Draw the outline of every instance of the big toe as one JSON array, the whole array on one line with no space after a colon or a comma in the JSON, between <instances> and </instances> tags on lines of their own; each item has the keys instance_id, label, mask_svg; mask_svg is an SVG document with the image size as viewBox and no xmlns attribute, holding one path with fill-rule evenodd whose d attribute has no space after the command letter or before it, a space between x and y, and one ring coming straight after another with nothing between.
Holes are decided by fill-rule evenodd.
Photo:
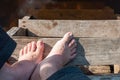
<instances>
[{"instance_id":1,"label":"big toe","mask_svg":"<svg viewBox=\"0 0 120 80\"><path fill-rule=\"evenodd\" d=\"M69 33L66 33L62 39L65 43L69 43L73 38L73 36L72 32L67 32Z\"/></svg>"},{"instance_id":2,"label":"big toe","mask_svg":"<svg viewBox=\"0 0 120 80\"><path fill-rule=\"evenodd\" d=\"M44 49L44 45L43 41L38 41L37 44L36 54L38 55L38 59L37 59L36 63L38 63L42 60L44 55L43 54Z\"/></svg>"},{"instance_id":3,"label":"big toe","mask_svg":"<svg viewBox=\"0 0 120 80\"><path fill-rule=\"evenodd\" d=\"M44 45L43 41L38 41L37 44L37 50L36 51L40 53L43 53L44 49Z\"/></svg>"}]
</instances>

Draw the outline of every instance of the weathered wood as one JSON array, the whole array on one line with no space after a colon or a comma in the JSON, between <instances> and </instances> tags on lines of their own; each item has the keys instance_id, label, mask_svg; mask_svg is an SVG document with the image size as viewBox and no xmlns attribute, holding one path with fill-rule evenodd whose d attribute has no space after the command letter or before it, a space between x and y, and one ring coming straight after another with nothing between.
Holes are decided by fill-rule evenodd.
<instances>
[{"instance_id":1,"label":"weathered wood","mask_svg":"<svg viewBox=\"0 0 120 80\"><path fill-rule=\"evenodd\" d=\"M120 65L114 65L114 73L116 74L120 73Z\"/></svg>"},{"instance_id":2,"label":"weathered wood","mask_svg":"<svg viewBox=\"0 0 120 80\"><path fill-rule=\"evenodd\" d=\"M114 14L114 10L110 9L112 10L108 9L82 9L78 10L72 9L51 9L53 10L49 9L42 9L44 10L39 9L35 10L37 9L30 9L29 11L30 15L31 15L38 19L46 19L55 20L53 19L58 20L107 20L105 19L110 20L116 19L116 16ZM108 13L110 14L105 14Z\"/></svg>"},{"instance_id":3,"label":"weathered wood","mask_svg":"<svg viewBox=\"0 0 120 80\"><path fill-rule=\"evenodd\" d=\"M88 68L90 72L92 72L94 74L107 74L111 73L111 71L110 66L89 66Z\"/></svg>"},{"instance_id":4,"label":"weathered wood","mask_svg":"<svg viewBox=\"0 0 120 80\"><path fill-rule=\"evenodd\" d=\"M110 38L108 37L114 38L112 37L116 38L120 37L120 20L84 20L86 21L80 20L24 20L20 19L19 22L19 27L24 27L28 29L30 29L28 30L38 36L45 37L62 37L65 33L70 31L74 33L73 34L77 37L106 37Z\"/></svg>"},{"instance_id":5,"label":"weathered wood","mask_svg":"<svg viewBox=\"0 0 120 80\"><path fill-rule=\"evenodd\" d=\"M110 74L111 72L110 66L93 66L89 65L89 66L84 65L86 66L77 66L81 68L80 69L86 74L89 75L93 75L93 74L97 75L102 74Z\"/></svg>"},{"instance_id":6,"label":"weathered wood","mask_svg":"<svg viewBox=\"0 0 120 80\"><path fill-rule=\"evenodd\" d=\"M120 38L114 39L108 38L104 39L106 38L82 38L78 39L78 48L77 50L78 54L75 60L74 60L68 65L105 65L120 64L120 59L119 61L120 57ZM38 38L32 37L33 38L28 37L30 38L26 37L27 38L23 37L25 38L19 37L21 38L14 38L14 40L16 40L18 44L17 48L16 48L14 56L18 57L18 54L19 50L29 42L33 41L34 40L36 41L40 38L36 37ZM45 53L45 57L48 54L52 47L56 42L57 40L58 42L59 38L41 38L46 44L47 42Z\"/></svg>"},{"instance_id":7,"label":"weathered wood","mask_svg":"<svg viewBox=\"0 0 120 80\"><path fill-rule=\"evenodd\" d=\"M96 76L98 75L89 76L90 79L93 80L120 80L120 74L115 75L113 74L109 75L100 75Z\"/></svg>"},{"instance_id":8,"label":"weathered wood","mask_svg":"<svg viewBox=\"0 0 120 80\"><path fill-rule=\"evenodd\" d=\"M30 19L30 16L25 16L21 19L26 20Z\"/></svg>"},{"instance_id":9,"label":"weathered wood","mask_svg":"<svg viewBox=\"0 0 120 80\"><path fill-rule=\"evenodd\" d=\"M18 27L13 27L6 33L10 36L25 36L26 34L26 30L22 28Z\"/></svg>"}]
</instances>

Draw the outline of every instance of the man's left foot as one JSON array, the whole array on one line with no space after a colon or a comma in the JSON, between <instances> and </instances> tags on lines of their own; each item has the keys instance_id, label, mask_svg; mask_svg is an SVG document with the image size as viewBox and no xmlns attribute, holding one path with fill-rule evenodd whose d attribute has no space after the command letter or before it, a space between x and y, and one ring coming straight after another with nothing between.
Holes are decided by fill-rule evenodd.
<instances>
[{"instance_id":1,"label":"man's left foot","mask_svg":"<svg viewBox=\"0 0 120 80\"><path fill-rule=\"evenodd\" d=\"M18 61L28 60L32 61L36 63L39 63L43 58L44 44L42 41L38 41L37 44L34 40L33 42L27 44L24 48L20 50L19 57Z\"/></svg>"},{"instance_id":2,"label":"man's left foot","mask_svg":"<svg viewBox=\"0 0 120 80\"><path fill-rule=\"evenodd\" d=\"M5 74L6 78L4 78L2 79L5 80L29 80L30 77L36 66L43 58L44 44L42 41L38 41L37 43L33 41L34 42L32 42L28 44L22 49L20 50L18 62L17 62L11 66L5 66L2 68L2 72L0 72L0 74L2 74L2 77L4 77ZM7 78L7 75L8 73L8 76L11 78ZM0 77L1 79L1 76Z\"/></svg>"}]
</instances>

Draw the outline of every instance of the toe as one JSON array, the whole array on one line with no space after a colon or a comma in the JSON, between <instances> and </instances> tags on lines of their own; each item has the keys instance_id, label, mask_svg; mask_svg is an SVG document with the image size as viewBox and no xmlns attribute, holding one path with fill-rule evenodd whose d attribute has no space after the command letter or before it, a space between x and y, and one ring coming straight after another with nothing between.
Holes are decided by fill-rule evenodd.
<instances>
[{"instance_id":1,"label":"toe","mask_svg":"<svg viewBox=\"0 0 120 80\"><path fill-rule=\"evenodd\" d=\"M38 41L37 43L37 47L36 51L42 53L43 53L44 49L44 45L43 41Z\"/></svg>"},{"instance_id":2,"label":"toe","mask_svg":"<svg viewBox=\"0 0 120 80\"><path fill-rule=\"evenodd\" d=\"M65 43L69 43L73 37L73 34L71 32L67 32L69 33L66 33L62 39Z\"/></svg>"},{"instance_id":3,"label":"toe","mask_svg":"<svg viewBox=\"0 0 120 80\"><path fill-rule=\"evenodd\" d=\"M31 51L34 52L35 51L37 47L36 46L36 42L34 41L30 44L32 44Z\"/></svg>"},{"instance_id":4,"label":"toe","mask_svg":"<svg viewBox=\"0 0 120 80\"><path fill-rule=\"evenodd\" d=\"M71 39L73 40L69 43L69 47L70 47L74 46L76 42L75 39Z\"/></svg>"},{"instance_id":5,"label":"toe","mask_svg":"<svg viewBox=\"0 0 120 80\"><path fill-rule=\"evenodd\" d=\"M75 48L71 51L72 55L75 53L76 53L76 48Z\"/></svg>"},{"instance_id":6,"label":"toe","mask_svg":"<svg viewBox=\"0 0 120 80\"><path fill-rule=\"evenodd\" d=\"M27 52L30 52L31 50L32 44L30 43L27 45L28 49L27 47Z\"/></svg>"},{"instance_id":7,"label":"toe","mask_svg":"<svg viewBox=\"0 0 120 80\"><path fill-rule=\"evenodd\" d=\"M71 51L75 48L77 48L77 43L75 43L70 47Z\"/></svg>"},{"instance_id":8,"label":"toe","mask_svg":"<svg viewBox=\"0 0 120 80\"><path fill-rule=\"evenodd\" d=\"M72 56L70 58L71 60L75 58L77 54L78 53L76 53L72 54Z\"/></svg>"},{"instance_id":9,"label":"toe","mask_svg":"<svg viewBox=\"0 0 120 80\"><path fill-rule=\"evenodd\" d=\"M25 46L23 52L23 54L26 54L27 52L27 46Z\"/></svg>"},{"instance_id":10,"label":"toe","mask_svg":"<svg viewBox=\"0 0 120 80\"><path fill-rule=\"evenodd\" d=\"M23 49L21 49L19 55L20 56L24 55L23 54Z\"/></svg>"},{"instance_id":11,"label":"toe","mask_svg":"<svg viewBox=\"0 0 120 80\"><path fill-rule=\"evenodd\" d=\"M38 64L43 58L44 45L43 41L38 41L37 43L37 47L36 52L39 57L37 61Z\"/></svg>"}]
</instances>

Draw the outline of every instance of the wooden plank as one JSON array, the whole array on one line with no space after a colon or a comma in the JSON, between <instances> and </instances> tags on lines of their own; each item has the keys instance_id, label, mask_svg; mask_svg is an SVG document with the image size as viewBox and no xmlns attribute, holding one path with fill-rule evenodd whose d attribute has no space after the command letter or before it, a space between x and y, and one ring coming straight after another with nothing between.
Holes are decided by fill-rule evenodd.
<instances>
[{"instance_id":1,"label":"wooden plank","mask_svg":"<svg viewBox=\"0 0 120 80\"><path fill-rule=\"evenodd\" d=\"M116 74L120 73L120 65L114 65L114 74Z\"/></svg>"},{"instance_id":2,"label":"wooden plank","mask_svg":"<svg viewBox=\"0 0 120 80\"><path fill-rule=\"evenodd\" d=\"M77 50L78 54L75 60L74 60L68 65L107 65L120 64L120 60L119 62L120 56L120 45L119 47L120 43L120 38L112 39L114 38L105 38L107 39L103 38L82 38L78 39L78 48ZM23 37L24 38L20 37L18 38L14 38L14 40L16 40L18 44L14 54L15 57L18 57L18 54L19 50L29 42L33 41L33 40L37 41L39 38L37 37L38 38L32 37L31 38L29 37L30 38L26 37L27 38ZM56 42L57 40L58 42L59 38L41 38L45 43L47 43L45 52L44 56L46 56L48 54L52 47Z\"/></svg>"},{"instance_id":3,"label":"wooden plank","mask_svg":"<svg viewBox=\"0 0 120 80\"><path fill-rule=\"evenodd\" d=\"M80 66L80 69L85 73L83 74L91 75L95 74L93 75L106 74L110 74L111 72L110 66L105 66L107 65L103 66L94 66L88 65L90 66Z\"/></svg>"},{"instance_id":4,"label":"wooden plank","mask_svg":"<svg viewBox=\"0 0 120 80\"><path fill-rule=\"evenodd\" d=\"M29 15L31 15L38 19L46 19L55 20L53 19L58 20L111 20L116 19L116 16L114 14L114 10L110 9L82 9L78 10L72 9L51 9L53 10L49 9L31 9L27 12L31 14ZM108 13L110 14L105 14Z\"/></svg>"},{"instance_id":5,"label":"wooden plank","mask_svg":"<svg viewBox=\"0 0 120 80\"><path fill-rule=\"evenodd\" d=\"M77 37L105 37L106 39L106 37L110 38L108 37L114 38L112 37L116 38L120 37L120 20L24 20L20 19L19 22L19 27L23 27L29 29L29 31L33 33L37 36L46 37L62 37L65 33L70 31L74 33L73 34Z\"/></svg>"},{"instance_id":6,"label":"wooden plank","mask_svg":"<svg viewBox=\"0 0 120 80\"><path fill-rule=\"evenodd\" d=\"M25 36L26 34L26 30L24 28L16 27L12 27L8 32L7 30L7 34L10 36Z\"/></svg>"},{"instance_id":7,"label":"wooden plank","mask_svg":"<svg viewBox=\"0 0 120 80\"><path fill-rule=\"evenodd\" d=\"M88 66L89 71L93 73L94 74L107 74L111 73L111 71L110 66Z\"/></svg>"}]
</instances>

